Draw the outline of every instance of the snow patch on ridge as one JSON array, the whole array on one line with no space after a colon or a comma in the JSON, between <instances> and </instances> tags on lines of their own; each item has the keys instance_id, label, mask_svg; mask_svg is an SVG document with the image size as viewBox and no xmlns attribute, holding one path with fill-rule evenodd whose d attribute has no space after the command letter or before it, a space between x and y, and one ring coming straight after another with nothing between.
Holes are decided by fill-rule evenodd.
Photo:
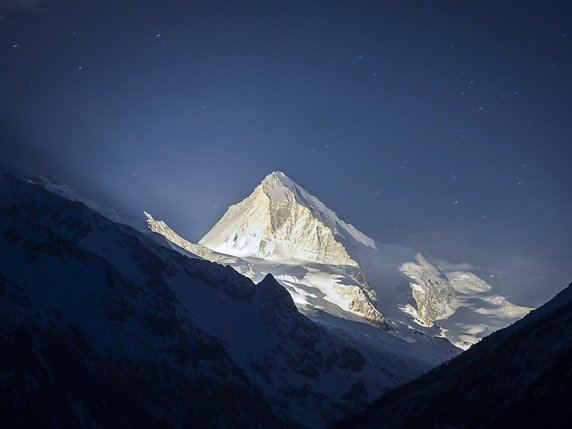
<instances>
[{"instance_id":1,"label":"snow patch on ridge","mask_svg":"<svg viewBox=\"0 0 572 429\"><path fill-rule=\"evenodd\" d=\"M81 196L65 184L53 177L37 176L25 181L28 183L41 186L45 189L70 201L75 201L80 202L113 222L129 226L141 232L146 232L147 228L143 219L125 211L118 210L114 208L110 208L99 202L88 199Z\"/></svg>"}]
</instances>

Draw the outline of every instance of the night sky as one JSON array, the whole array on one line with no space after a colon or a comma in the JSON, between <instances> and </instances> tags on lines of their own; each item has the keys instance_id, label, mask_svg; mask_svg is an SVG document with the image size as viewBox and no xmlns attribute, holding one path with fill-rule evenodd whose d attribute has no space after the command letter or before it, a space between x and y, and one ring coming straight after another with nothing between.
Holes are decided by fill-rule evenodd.
<instances>
[{"instance_id":1,"label":"night sky","mask_svg":"<svg viewBox=\"0 0 572 429\"><path fill-rule=\"evenodd\" d=\"M0 0L0 164L2 171L20 175L54 175L90 197L135 211L146 209L194 242L201 238L231 204L245 198L269 171L281 170L356 227L377 240L409 245L452 263L468 262L516 303L538 305L572 281L572 7L571 1L505 1L255 2Z\"/></svg>"}]
</instances>

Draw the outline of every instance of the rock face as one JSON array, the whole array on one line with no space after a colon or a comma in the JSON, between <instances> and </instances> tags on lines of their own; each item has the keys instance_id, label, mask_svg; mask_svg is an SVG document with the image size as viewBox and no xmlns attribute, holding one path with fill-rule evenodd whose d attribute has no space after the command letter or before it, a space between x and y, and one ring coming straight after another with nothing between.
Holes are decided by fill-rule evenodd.
<instances>
[{"instance_id":1,"label":"rock face","mask_svg":"<svg viewBox=\"0 0 572 429\"><path fill-rule=\"evenodd\" d=\"M361 349L320 326L298 312L290 294L269 274L258 285L229 267L184 255L169 249L165 237L155 234L144 235L130 227L111 222L79 201L69 201L40 187L5 176L0 178L0 249L2 256L0 285L0 420L3 427L143 427L321 427L346 413L357 411L378 395L428 368L427 361L413 354L404 361L389 349L384 353Z\"/></svg>"},{"instance_id":2,"label":"rock face","mask_svg":"<svg viewBox=\"0 0 572 429\"><path fill-rule=\"evenodd\" d=\"M419 320L430 327L436 320L444 318L453 313L452 304L456 297L456 295L453 287L446 277L422 255L418 253L417 258L417 263L412 262L403 264L400 269L414 281L410 283L412 294L416 304L416 309Z\"/></svg>"},{"instance_id":3,"label":"rock face","mask_svg":"<svg viewBox=\"0 0 572 429\"><path fill-rule=\"evenodd\" d=\"M342 266L358 267L357 262L353 260L337 236L359 234L354 228L340 221L332 211L325 212L325 207L282 173L274 172L266 177L250 196L238 204L231 206L215 226L201 239L200 244L218 252L243 257L255 257L274 261L287 262L301 261Z\"/></svg>"},{"instance_id":4,"label":"rock face","mask_svg":"<svg viewBox=\"0 0 572 429\"><path fill-rule=\"evenodd\" d=\"M468 428L535 427L568 428L572 417L572 315L572 284L549 302L513 325L491 335L461 355L430 373L383 396L362 413L347 418L332 427L337 429L398 428Z\"/></svg>"},{"instance_id":5,"label":"rock face","mask_svg":"<svg viewBox=\"0 0 572 429\"><path fill-rule=\"evenodd\" d=\"M409 262L401 265L400 270L411 279L410 285L412 294L416 307L413 313L421 324L428 326L438 325L446 337L456 345L465 349L487 335L506 326L511 322L523 317L532 309L512 304L504 297L494 293L490 285L471 272L447 271L430 262L423 255L417 254L415 262Z\"/></svg>"},{"instance_id":6,"label":"rock face","mask_svg":"<svg viewBox=\"0 0 572 429\"><path fill-rule=\"evenodd\" d=\"M180 236L174 231L163 221L154 219L152 215L146 212L144 212L146 219L146 224L149 230L165 237L168 241L176 246L189 252L194 255L199 256L203 258L210 259L209 256L213 252L209 249L201 245L192 243Z\"/></svg>"}]
</instances>

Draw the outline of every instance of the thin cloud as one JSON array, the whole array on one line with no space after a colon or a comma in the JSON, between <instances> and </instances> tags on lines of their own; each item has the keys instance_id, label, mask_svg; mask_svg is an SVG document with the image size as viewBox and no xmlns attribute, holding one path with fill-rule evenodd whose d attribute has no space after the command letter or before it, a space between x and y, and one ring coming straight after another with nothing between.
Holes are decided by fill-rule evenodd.
<instances>
[{"instance_id":1,"label":"thin cloud","mask_svg":"<svg viewBox=\"0 0 572 429\"><path fill-rule=\"evenodd\" d=\"M476 267L472 264L468 262L453 263L446 261L442 259L436 259L437 264L441 267L448 271L472 271L476 270Z\"/></svg>"}]
</instances>

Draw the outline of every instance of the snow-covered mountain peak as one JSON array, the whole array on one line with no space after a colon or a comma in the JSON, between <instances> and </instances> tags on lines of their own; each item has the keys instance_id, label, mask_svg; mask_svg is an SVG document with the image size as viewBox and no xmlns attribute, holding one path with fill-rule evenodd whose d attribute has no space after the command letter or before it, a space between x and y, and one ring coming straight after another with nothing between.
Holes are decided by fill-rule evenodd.
<instances>
[{"instance_id":1,"label":"snow-covered mountain peak","mask_svg":"<svg viewBox=\"0 0 572 429\"><path fill-rule=\"evenodd\" d=\"M358 263L351 256L350 249L363 248L375 248L374 241L342 220L319 200L301 187L283 173L275 171L269 174L246 199L230 207L223 217L203 238L199 243L215 251L241 257L253 257L284 262L307 261L357 267Z\"/></svg>"},{"instance_id":2,"label":"snow-covered mountain peak","mask_svg":"<svg viewBox=\"0 0 572 429\"><path fill-rule=\"evenodd\" d=\"M219 252L241 257L253 257L291 263L298 261L307 261L357 267L357 262L352 259L345 246L349 242L350 247L367 243L369 239L341 220L332 211L281 172L273 172L266 177L247 198L237 204L231 206L221 219L201 240L200 244Z\"/></svg>"},{"instance_id":3,"label":"snow-covered mountain peak","mask_svg":"<svg viewBox=\"0 0 572 429\"><path fill-rule=\"evenodd\" d=\"M290 276L285 280L282 271L286 273L297 272L302 277L313 280L309 290L305 291L292 283L289 290L295 295L295 301L298 305L321 309L328 308L336 314L341 312L349 317L359 316L379 326L387 327L385 319L372 303L375 298L360 269L359 263L354 254L360 255L366 250L375 250L375 242L338 218L335 213L280 171L267 175L246 199L232 206L206 235L200 240L199 244L221 254L233 255L243 260L253 268L248 271L273 272L283 284L294 278L297 285L300 278Z\"/></svg>"}]
</instances>

